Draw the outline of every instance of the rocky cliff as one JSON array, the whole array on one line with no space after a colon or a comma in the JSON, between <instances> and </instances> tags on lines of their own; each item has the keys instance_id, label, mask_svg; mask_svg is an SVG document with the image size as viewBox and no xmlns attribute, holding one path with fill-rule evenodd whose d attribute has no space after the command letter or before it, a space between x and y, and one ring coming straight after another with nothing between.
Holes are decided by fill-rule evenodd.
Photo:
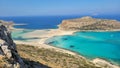
<instances>
[{"instance_id":1,"label":"rocky cliff","mask_svg":"<svg viewBox=\"0 0 120 68\"><path fill-rule=\"evenodd\" d=\"M97 19L87 16L86 17L78 18L77 19L63 20L61 24L59 25L59 29L66 30L113 30L120 29L120 22L115 20L100 19Z\"/></svg>"},{"instance_id":2,"label":"rocky cliff","mask_svg":"<svg viewBox=\"0 0 120 68\"><path fill-rule=\"evenodd\" d=\"M4 68L26 68L24 63L20 56L19 55L16 49L16 45L13 41L11 37L11 34L9 26L10 28L12 24L4 22L5 21L0 21L0 57L2 57L6 58L6 63L4 64Z\"/></svg>"}]
</instances>

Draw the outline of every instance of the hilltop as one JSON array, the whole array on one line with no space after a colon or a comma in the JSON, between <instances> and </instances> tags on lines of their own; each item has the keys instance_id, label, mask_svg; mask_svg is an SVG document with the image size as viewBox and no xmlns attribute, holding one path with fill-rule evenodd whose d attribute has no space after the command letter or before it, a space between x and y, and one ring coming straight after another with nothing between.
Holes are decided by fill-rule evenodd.
<instances>
[{"instance_id":1,"label":"hilltop","mask_svg":"<svg viewBox=\"0 0 120 68\"><path fill-rule=\"evenodd\" d=\"M9 30L13 30L14 29L13 25L14 27L14 22L10 21L8 21L0 20L0 25L2 25L6 26Z\"/></svg>"},{"instance_id":2,"label":"hilltop","mask_svg":"<svg viewBox=\"0 0 120 68\"><path fill-rule=\"evenodd\" d=\"M91 16L88 16L84 17L75 19L63 20L61 24L59 25L59 29L66 30L119 30L120 28L120 22L116 20L101 19L98 19L90 17Z\"/></svg>"}]
</instances>

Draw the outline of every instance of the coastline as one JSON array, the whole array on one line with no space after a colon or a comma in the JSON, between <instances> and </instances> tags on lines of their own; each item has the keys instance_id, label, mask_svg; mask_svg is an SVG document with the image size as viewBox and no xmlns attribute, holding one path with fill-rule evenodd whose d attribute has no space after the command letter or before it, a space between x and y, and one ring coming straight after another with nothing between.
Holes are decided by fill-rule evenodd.
<instances>
[{"instance_id":1,"label":"coastline","mask_svg":"<svg viewBox=\"0 0 120 68\"><path fill-rule=\"evenodd\" d=\"M39 35L40 32L47 31L45 30L36 30L34 31L29 33L29 35L26 34L28 34L27 32L24 36L27 38L30 37L28 38L37 37L39 38L35 41L33 40L26 41L28 42L24 41L26 42L22 41L14 40L16 44L24 44L34 46L34 45L40 47L38 48L43 48L56 49L54 50L58 51L71 54L73 55L77 55L77 54L67 50L60 48L56 48L58 47L51 46L47 44L45 44L45 40L46 40L51 37L55 36L66 35L72 35L72 33L76 32L74 31L68 32L64 31L66 32L59 30L53 29L49 29L51 30L46 34L42 35Z\"/></svg>"},{"instance_id":2,"label":"coastline","mask_svg":"<svg viewBox=\"0 0 120 68\"><path fill-rule=\"evenodd\" d=\"M83 58L87 60L89 60L79 54L76 53L68 50L56 47L46 44L45 45L45 41L49 38L53 37L54 36L67 35L71 35L76 32L78 31L65 31L58 29L48 29L50 30L46 29L48 30L36 30L32 32L27 33L23 35L24 37L29 38L37 37L39 39L34 40L30 40L26 42L25 40L25 42L21 41L16 41L15 39L15 43L18 44L24 44L34 46L36 46L40 48L54 49L54 50L59 52L66 53L74 55L78 55ZM120 68L119 66L111 64L111 63L105 60L98 58L92 60L90 61L97 65L99 64L100 66L99 62L100 63L106 64L114 68ZM39 34L42 32L43 32L43 34Z\"/></svg>"},{"instance_id":3,"label":"coastline","mask_svg":"<svg viewBox=\"0 0 120 68\"><path fill-rule=\"evenodd\" d=\"M114 29L112 30L80 30L82 31L86 31L97 32L111 32L116 31L120 31L120 29Z\"/></svg>"}]
</instances>

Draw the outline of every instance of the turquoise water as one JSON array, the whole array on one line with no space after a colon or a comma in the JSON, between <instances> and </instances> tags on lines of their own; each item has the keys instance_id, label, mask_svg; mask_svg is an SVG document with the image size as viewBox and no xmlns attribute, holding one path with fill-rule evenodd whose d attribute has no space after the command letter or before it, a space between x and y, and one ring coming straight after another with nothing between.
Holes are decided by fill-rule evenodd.
<instances>
[{"instance_id":1,"label":"turquoise water","mask_svg":"<svg viewBox=\"0 0 120 68\"><path fill-rule=\"evenodd\" d=\"M13 40L24 41L26 42L32 40L36 40L40 39L40 38L32 36L27 37L27 35L30 35L28 34L37 30L31 29L23 29L21 30L16 30L12 31L12 36ZM46 33L50 30L48 29L44 29L43 31L42 29L40 33L39 31L39 35L47 34Z\"/></svg>"},{"instance_id":2,"label":"turquoise water","mask_svg":"<svg viewBox=\"0 0 120 68\"><path fill-rule=\"evenodd\" d=\"M51 38L46 41L46 44L50 44L50 45L66 49L73 51L82 55L86 57L91 59L95 58L99 58L106 59L106 60L114 62L120 65L120 32L77 32L72 35L58 36L56 36Z\"/></svg>"},{"instance_id":3,"label":"turquoise water","mask_svg":"<svg viewBox=\"0 0 120 68\"><path fill-rule=\"evenodd\" d=\"M32 38L26 38L25 39L24 34L34 31L34 30L25 29L23 30L17 30L12 32L12 38L15 40L25 41L30 39Z\"/></svg>"}]
</instances>

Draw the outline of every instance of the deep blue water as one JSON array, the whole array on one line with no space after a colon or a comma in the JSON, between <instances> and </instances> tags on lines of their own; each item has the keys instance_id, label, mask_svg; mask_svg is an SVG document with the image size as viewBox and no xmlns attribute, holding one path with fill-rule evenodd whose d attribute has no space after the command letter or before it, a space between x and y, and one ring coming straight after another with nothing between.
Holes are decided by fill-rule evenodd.
<instances>
[{"instance_id":1,"label":"deep blue water","mask_svg":"<svg viewBox=\"0 0 120 68\"><path fill-rule=\"evenodd\" d=\"M63 19L69 19L78 17L80 16L33 16L27 17L29 16L26 16L22 17L0 17L1 20L12 21L18 24L21 24L22 23L27 25L17 26L14 27L19 28L33 29L52 29L50 28L54 29L52 28L57 28L57 25L61 23Z\"/></svg>"},{"instance_id":2,"label":"deep blue water","mask_svg":"<svg viewBox=\"0 0 120 68\"><path fill-rule=\"evenodd\" d=\"M84 16L88 16L86 15L75 15L73 16L28 16L14 17L0 17L0 20L12 21L18 24L21 24L22 23L27 25L16 26L14 27L19 28L34 29L49 29L53 28L51 29L56 28L58 27L56 26L62 22L62 20L66 19L79 18ZM100 15L98 16L93 16L91 17L98 18L109 19L113 19L120 20L120 15L106 15L102 16L104 15Z\"/></svg>"},{"instance_id":3,"label":"deep blue water","mask_svg":"<svg viewBox=\"0 0 120 68\"><path fill-rule=\"evenodd\" d=\"M51 38L46 41L46 43L51 45L54 46L70 50L80 54L90 59L97 58L102 58L107 60L110 61L117 63L120 65L120 32L77 32L72 35L58 36L56 36Z\"/></svg>"}]
</instances>

